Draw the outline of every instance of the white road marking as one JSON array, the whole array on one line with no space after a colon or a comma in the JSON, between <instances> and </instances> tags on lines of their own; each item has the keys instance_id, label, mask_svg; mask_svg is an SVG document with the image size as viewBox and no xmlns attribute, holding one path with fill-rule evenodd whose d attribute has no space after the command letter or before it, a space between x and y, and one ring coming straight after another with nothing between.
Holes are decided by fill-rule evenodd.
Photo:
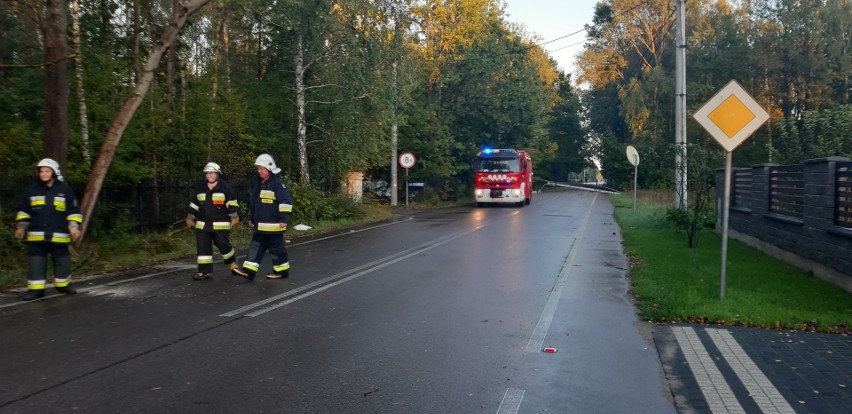
<instances>
[{"instance_id":1,"label":"white road marking","mask_svg":"<svg viewBox=\"0 0 852 414\"><path fill-rule=\"evenodd\" d=\"M375 229L398 224L403 223L407 221L413 220L413 217L408 217L407 219L378 225L364 228L356 230L352 230L324 237L313 239L307 241L296 243L286 247L292 247L309 244L330 239L346 235L349 235L361 232Z\"/></svg>"},{"instance_id":2,"label":"white road marking","mask_svg":"<svg viewBox=\"0 0 852 414\"><path fill-rule=\"evenodd\" d=\"M514 414L518 413L522 401L526 390L521 390L512 388L506 389L506 391L498 409L496 414Z\"/></svg>"},{"instance_id":3,"label":"white road marking","mask_svg":"<svg viewBox=\"0 0 852 414\"><path fill-rule=\"evenodd\" d=\"M245 315L251 317L259 316L270 311L310 296L377 270L399 262L474 232L484 227L484 223L473 228L425 243L413 248L382 258L378 260L337 274L297 289L260 301L219 316L233 316L246 311L275 302L280 299L305 291L306 292Z\"/></svg>"},{"instance_id":4,"label":"white road marking","mask_svg":"<svg viewBox=\"0 0 852 414\"><path fill-rule=\"evenodd\" d=\"M536 325L526 348L525 352L541 352L547 333L550 327L565 284L573 266L575 256L581 244L576 241L581 238L585 232L589 222L591 213L598 195L596 192L588 208L582 225L578 230L573 240L568 256L565 261L555 283L548 300Z\"/></svg>"},{"instance_id":5,"label":"white road marking","mask_svg":"<svg viewBox=\"0 0 852 414\"><path fill-rule=\"evenodd\" d=\"M679 345L712 413L745 413L733 392L698 337L693 328L689 327L673 327L672 329Z\"/></svg>"},{"instance_id":6,"label":"white road marking","mask_svg":"<svg viewBox=\"0 0 852 414\"><path fill-rule=\"evenodd\" d=\"M794 410L771 382L750 358L736 341L728 330L720 329L705 329L716 346L748 391L763 413L796 414Z\"/></svg>"},{"instance_id":7,"label":"white road marking","mask_svg":"<svg viewBox=\"0 0 852 414\"><path fill-rule=\"evenodd\" d=\"M380 264L386 261L416 250L424 245L419 245L385 257L376 260L362 265L336 274L300 287L245 306L235 310L220 315L218 316L230 317L269 303L288 297L330 282L354 273Z\"/></svg>"},{"instance_id":8,"label":"white road marking","mask_svg":"<svg viewBox=\"0 0 852 414\"><path fill-rule=\"evenodd\" d=\"M106 287L113 287L119 285L138 281L170 273L196 268L197 264L189 265L177 265L162 271L143 275L132 278L115 281L105 284ZM406 219L350 231L293 244L286 247L293 247L317 242L343 236L384 227L402 223L412 220L413 216ZM91 292L96 292L102 289L101 285L92 287L83 287L77 289L78 293ZM9 307L25 305L30 302L16 302L3 305L0 305L0 309ZM246 255L236 256L236 259L244 259ZM270 302L279 299L274 297L269 299ZM48 299L47 295L42 299ZM301 289L303 290L309 286L306 286ZM293 290L292 294L298 293Z\"/></svg>"},{"instance_id":9,"label":"white road marking","mask_svg":"<svg viewBox=\"0 0 852 414\"><path fill-rule=\"evenodd\" d=\"M198 267L195 263L191 265L179 265L160 272L153 273L140 276L134 278L110 282L104 285L110 287L120 285L126 283L142 280L160 275L189 269ZM94 290L93 288L88 290Z\"/></svg>"},{"instance_id":10,"label":"white road marking","mask_svg":"<svg viewBox=\"0 0 852 414\"><path fill-rule=\"evenodd\" d=\"M108 289L115 286L135 281L143 280L165 274L172 273L197 267L194 263L193 265L178 265L159 272L144 275L129 279L111 282L101 286L83 287L76 287L78 293L94 292L95 293L102 290ZM21 301L0 305L0 309L9 307L26 305L32 301ZM54 296L62 296L61 294L59 295L47 295L40 299L36 299L36 301L46 300L47 299ZM72 279L72 282L82 282L80 280ZM52 288L52 284L47 286Z\"/></svg>"}]
</instances>

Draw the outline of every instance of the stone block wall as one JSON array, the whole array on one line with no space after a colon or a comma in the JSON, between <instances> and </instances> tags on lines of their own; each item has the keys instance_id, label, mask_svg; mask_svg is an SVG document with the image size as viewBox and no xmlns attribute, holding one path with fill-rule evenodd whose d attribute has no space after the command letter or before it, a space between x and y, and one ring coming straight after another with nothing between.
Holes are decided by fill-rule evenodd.
<instances>
[{"instance_id":1,"label":"stone block wall","mask_svg":"<svg viewBox=\"0 0 852 414\"><path fill-rule=\"evenodd\" d=\"M746 181L732 180L733 185L747 186L738 190L739 196L736 203L732 202L729 214L729 236L742 241L767 253L812 273L816 276L834 282L852 293L852 228L842 226L835 223L837 177L835 173L838 162L850 161L843 157L830 157L805 161L803 165L803 192L802 217L794 217L770 211L772 182L769 172L779 164L762 164L751 167L751 185ZM724 186L724 170L717 170L716 180L717 196L717 230L721 230Z\"/></svg>"}]
</instances>

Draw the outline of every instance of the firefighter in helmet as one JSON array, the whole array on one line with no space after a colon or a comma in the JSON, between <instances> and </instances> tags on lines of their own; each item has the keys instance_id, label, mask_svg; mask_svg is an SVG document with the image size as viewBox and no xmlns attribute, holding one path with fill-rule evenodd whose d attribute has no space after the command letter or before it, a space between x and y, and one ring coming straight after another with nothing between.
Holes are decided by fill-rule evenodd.
<instances>
[{"instance_id":1,"label":"firefighter in helmet","mask_svg":"<svg viewBox=\"0 0 852 414\"><path fill-rule=\"evenodd\" d=\"M235 251L229 239L230 230L239 223L238 206L235 192L231 186L223 180L220 165L214 162L208 162L203 169L204 179L197 184L190 202L186 223L187 227L195 230L197 246L197 273L193 276L193 280L201 280L213 278L213 243L217 247L225 262L230 268L233 274L241 276L247 275L236 266Z\"/></svg>"},{"instance_id":2,"label":"firefighter in helmet","mask_svg":"<svg viewBox=\"0 0 852 414\"><path fill-rule=\"evenodd\" d=\"M283 234L286 229L289 215L292 211L292 199L289 191L278 176L281 170L277 167L273 158L268 154L262 154L257 157L255 164L258 175L252 187L249 208L249 224L253 229L253 235L247 255L242 267L246 274L245 278L250 281L254 280L256 274L267 250L273 254L273 271L265 276L269 279L277 279L289 277L290 265Z\"/></svg>"},{"instance_id":3,"label":"firefighter in helmet","mask_svg":"<svg viewBox=\"0 0 852 414\"><path fill-rule=\"evenodd\" d=\"M71 261L68 246L80 236L79 227L83 219L77 200L72 190L64 181L58 163L52 159L44 158L37 165L37 182L28 187L20 198L16 220L15 237L19 240L24 239L27 245L28 271L28 290L21 299L28 301L44 297L45 293L48 254L52 257L55 276L54 285L60 293L73 294L77 292L71 285Z\"/></svg>"}]
</instances>

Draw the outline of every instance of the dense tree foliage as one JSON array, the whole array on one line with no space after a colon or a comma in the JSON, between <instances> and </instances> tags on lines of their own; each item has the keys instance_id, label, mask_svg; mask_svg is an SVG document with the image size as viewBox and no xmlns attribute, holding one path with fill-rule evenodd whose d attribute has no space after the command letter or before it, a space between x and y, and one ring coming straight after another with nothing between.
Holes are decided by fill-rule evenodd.
<instances>
[{"instance_id":1,"label":"dense tree foliage","mask_svg":"<svg viewBox=\"0 0 852 414\"><path fill-rule=\"evenodd\" d=\"M579 92L524 28L507 22L502 0L212 0L191 18L159 64L145 99L127 127L110 167L106 185L118 186L172 177L195 177L206 160L217 160L229 174L249 173L257 153L271 152L291 180L331 193L349 171L367 171L377 178L389 179L392 129L399 127L398 149L415 152L419 160L410 177L428 181L443 197L458 193L469 180L469 162L482 145L523 148L534 155L537 178L563 180L595 161L613 186L631 182L632 169L624 156L624 145L636 145L642 157L639 185L648 188L672 188L674 165L674 2L670 0L601 0L595 10L584 51L578 60ZM89 154L97 154L116 116L142 75L142 68L182 0L77 0L70 2L11 0L0 3L0 173L10 178L3 187L8 194L22 186L39 156L67 157L64 167L72 182L84 183L92 170ZM850 93L852 24L850 0L688 0L687 5L687 95L690 114L732 78L747 88L770 113L770 122L734 153L738 166L764 162L793 162L829 155L852 155ZM711 171L721 157L706 134L689 116L688 140L701 154L698 171ZM68 91L66 131L53 121L61 91ZM80 30L55 30L53 21L79 21ZM66 70L64 86L51 75L58 64ZM52 44L58 40L64 47L64 57L54 58ZM0 208L8 216L7 199Z\"/></svg>"},{"instance_id":2,"label":"dense tree foliage","mask_svg":"<svg viewBox=\"0 0 852 414\"><path fill-rule=\"evenodd\" d=\"M569 79L523 29L507 22L501 0L308 0L212 0L190 18L174 44L165 52L143 101L127 126L109 169L106 185L119 186L170 177L194 177L207 160L217 160L228 174L251 172L253 159L260 152L271 152L290 178L326 191L335 190L348 171L371 171L379 175L390 169L390 125L399 125L399 148L415 152L419 161L411 176L438 184L465 178L478 147L485 145L521 148L532 151L544 167L538 177L562 179L586 166L578 100ZM72 182L84 183L92 169L89 153L97 155L118 112L142 77L144 65L182 1L176 0L78 0L73 2L14 0L0 3L0 174L15 178L32 177L31 165L43 154L66 160L62 165ZM63 89L68 94L67 145L56 145L55 121L46 121L57 93L43 94L49 66L67 68ZM69 45L55 62L46 62L50 39L44 35L47 18L58 12L69 26L59 32ZM71 40L71 20L80 22ZM83 83L72 85L80 68ZM437 185L438 191L451 191L445 185Z\"/></svg>"},{"instance_id":3,"label":"dense tree foliage","mask_svg":"<svg viewBox=\"0 0 852 414\"><path fill-rule=\"evenodd\" d=\"M770 114L770 121L734 152L734 162L737 167L769 162L798 163L805 159L835 155L852 157L852 137L848 134L852 110L849 99L852 58L849 53L852 37L852 3L848 0L688 0L687 5L687 110L690 115L733 78L744 86ZM640 186L672 189L674 180L674 41L671 29L674 17L674 0L604 0L597 4L592 25L588 27L588 41L578 63L580 80L587 87L583 95L589 138L611 184L622 186L632 181L632 169L624 155L624 146L633 144L641 153ZM706 175L722 164L723 154L703 129L688 116L687 140L697 153L695 175L690 166L690 186L696 191L706 184Z\"/></svg>"}]
</instances>

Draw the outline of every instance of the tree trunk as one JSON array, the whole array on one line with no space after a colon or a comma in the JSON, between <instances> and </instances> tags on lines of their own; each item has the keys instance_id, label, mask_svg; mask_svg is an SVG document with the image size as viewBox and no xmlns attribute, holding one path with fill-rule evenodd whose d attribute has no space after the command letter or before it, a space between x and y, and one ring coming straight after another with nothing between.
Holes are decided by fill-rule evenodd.
<instances>
[{"instance_id":1,"label":"tree trunk","mask_svg":"<svg viewBox=\"0 0 852 414\"><path fill-rule=\"evenodd\" d=\"M139 54L141 31L141 21L140 16L141 12L141 8L139 4L139 0L133 0L133 34L131 40L131 54L130 59L132 68L134 73L134 77L133 81L135 85L139 84L141 75L140 71Z\"/></svg>"},{"instance_id":2,"label":"tree trunk","mask_svg":"<svg viewBox=\"0 0 852 414\"><path fill-rule=\"evenodd\" d=\"M135 86L129 98L125 102L108 131L98 157L92 169L88 183L82 199L81 207L84 218L80 237L73 246L79 248L85 236L98 196L123 133L145 96L154 76L154 71L158 66L164 53L173 43L188 18L211 0L191 0L176 11L169 24L149 55L140 80Z\"/></svg>"},{"instance_id":3,"label":"tree trunk","mask_svg":"<svg viewBox=\"0 0 852 414\"><path fill-rule=\"evenodd\" d=\"M221 38L222 26L224 19L221 5L221 1L216 3L214 16L215 22L215 29L213 32L213 65L211 69L211 105L210 112L213 116L211 117L207 137L207 142L206 159L212 159L212 144L214 135L216 120L216 102L218 91L219 70L221 55Z\"/></svg>"},{"instance_id":4,"label":"tree trunk","mask_svg":"<svg viewBox=\"0 0 852 414\"><path fill-rule=\"evenodd\" d=\"M297 40L295 60L295 79L297 115L297 148L300 172L300 182L304 185L310 185L309 170L307 152L305 106L306 108L305 95L305 86L304 81L305 71L303 55L303 46L301 33Z\"/></svg>"},{"instance_id":5,"label":"tree trunk","mask_svg":"<svg viewBox=\"0 0 852 414\"><path fill-rule=\"evenodd\" d=\"M174 127L174 119L176 110L175 97L176 92L175 83L175 75L176 55L174 47L169 47L167 51L166 60L166 81L167 101L169 108L169 113L168 118L166 121L168 126L172 128ZM179 0L172 0L172 15L176 14L180 6ZM164 146L168 146L168 142L164 142Z\"/></svg>"},{"instance_id":6,"label":"tree trunk","mask_svg":"<svg viewBox=\"0 0 852 414\"><path fill-rule=\"evenodd\" d=\"M230 92L231 90L230 56L230 36L229 15L223 4L221 15L221 37L222 41L220 54L221 56L221 62L220 66L223 70L223 80L225 91Z\"/></svg>"},{"instance_id":7,"label":"tree trunk","mask_svg":"<svg viewBox=\"0 0 852 414\"><path fill-rule=\"evenodd\" d=\"M72 41L76 55L75 59L76 67L76 79L77 83L76 88L79 110L81 134L81 148L82 156L87 166L91 166L91 156L89 150L89 130L87 116L87 109L83 79L83 61L80 35L79 14L79 0L72 0Z\"/></svg>"},{"instance_id":8,"label":"tree trunk","mask_svg":"<svg viewBox=\"0 0 852 414\"><path fill-rule=\"evenodd\" d=\"M44 133L42 154L46 157L54 159L64 168L67 163L68 135L68 93L67 64L66 60L67 52L66 40L67 19L66 2L61 0L46 0L45 18L42 27L44 50L44 62L56 62L45 67L44 72L44 122L43 127Z\"/></svg>"},{"instance_id":9,"label":"tree trunk","mask_svg":"<svg viewBox=\"0 0 852 414\"><path fill-rule=\"evenodd\" d=\"M181 86L180 105L181 103L180 112L180 119L179 132L180 142L186 142L187 107L187 99L188 87L185 68L181 68L180 73ZM187 171L191 171L193 167L192 158L191 155L189 159L185 160Z\"/></svg>"},{"instance_id":10,"label":"tree trunk","mask_svg":"<svg viewBox=\"0 0 852 414\"><path fill-rule=\"evenodd\" d=\"M266 70L264 63L263 54L263 47L264 49L263 39L264 33L263 18L259 18L255 21L258 28L257 42L256 59L257 68L256 75L256 80L262 80L265 74Z\"/></svg>"}]
</instances>

